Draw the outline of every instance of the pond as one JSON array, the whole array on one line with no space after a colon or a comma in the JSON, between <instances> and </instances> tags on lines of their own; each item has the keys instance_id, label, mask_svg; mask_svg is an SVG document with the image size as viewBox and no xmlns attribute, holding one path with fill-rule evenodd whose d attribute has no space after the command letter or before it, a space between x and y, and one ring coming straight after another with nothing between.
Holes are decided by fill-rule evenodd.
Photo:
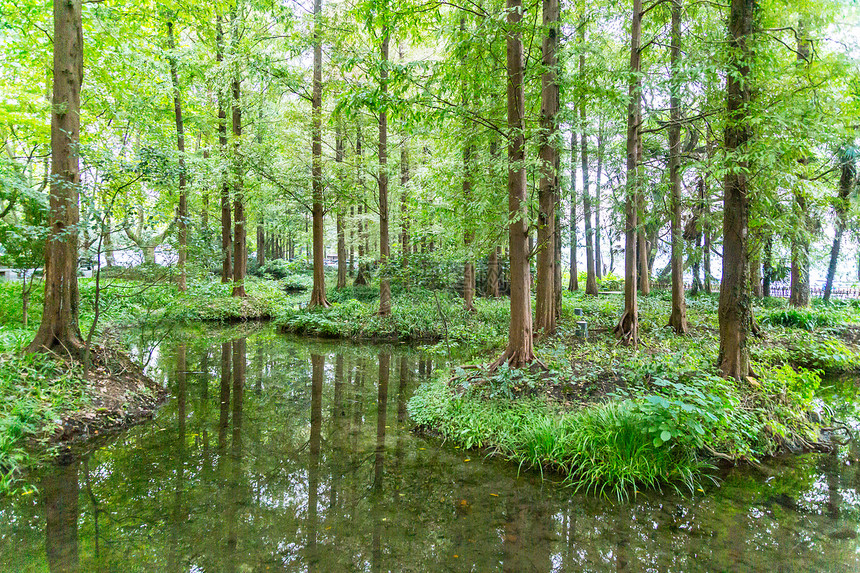
<instances>
[{"instance_id":1,"label":"pond","mask_svg":"<svg viewBox=\"0 0 860 573\"><path fill-rule=\"evenodd\" d=\"M445 367L438 356L403 346L377 346L313 341L279 336L266 326L249 330L212 329L167 338L152 355L153 373L161 372L174 397L150 421L119 434L34 478L38 491L0 499L0 572L237 572L472 571L476 572L625 571L860 571L858 527L860 520L860 450L853 444L838 455L805 455L770 461L758 468L739 468L720 474L719 482L690 497L667 491L641 493L628 503L615 503L579 494L501 461L412 434L405 405L413 390L436 369Z\"/></svg>"}]
</instances>

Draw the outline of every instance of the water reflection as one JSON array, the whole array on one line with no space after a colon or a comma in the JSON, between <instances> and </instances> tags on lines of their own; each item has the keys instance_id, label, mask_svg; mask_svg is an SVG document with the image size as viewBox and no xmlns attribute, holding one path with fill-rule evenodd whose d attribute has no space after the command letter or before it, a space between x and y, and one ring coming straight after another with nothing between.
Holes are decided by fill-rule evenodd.
<instances>
[{"instance_id":1,"label":"water reflection","mask_svg":"<svg viewBox=\"0 0 860 573\"><path fill-rule=\"evenodd\" d=\"M846 571L860 568L857 537L860 503L856 447L838 456L802 456L728 474L722 486L692 499L650 492L627 504L612 504L576 494L505 464L412 435L408 429L406 404L414 388L440 367L431 356L406 349L351 346L283 339L265 331L249 337L218 331L163 346L157 354L160 368L168 374L174 398L151 423L120 435L113 444L44 474L37 495L0 499L0 571L170 571L201 572L293 571L677 571L706 570L787 571Z\"/></svg>"}]
</instances>

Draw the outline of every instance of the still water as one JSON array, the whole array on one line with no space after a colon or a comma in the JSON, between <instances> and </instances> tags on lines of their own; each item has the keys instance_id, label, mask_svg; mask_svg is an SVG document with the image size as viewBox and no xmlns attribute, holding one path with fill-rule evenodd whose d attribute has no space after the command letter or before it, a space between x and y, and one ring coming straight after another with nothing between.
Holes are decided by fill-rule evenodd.
<instances>
[{"instance_id":1,"label":"still water","mask_svg":"<svg viewBox=\"0 0 860 573\"><path fill-rule=\"evenodd\" d=\"M757 469L736 469L721 476L721 483L691 497L650 491L623 505L580 495L505 463L412 434L405 404L416 386L443 365L436 357L410 348L328 343L281 337L265 327L251 331L214 329L166 339L152 355L152 373L160 373L174 396L153 419L79 455L75 461L34 476L38 492L0 499L0 572L370 572L731 571L859 571L860 451L853 446L838 455L808 455L773 461Z\"/></svg>"}]
</instances>

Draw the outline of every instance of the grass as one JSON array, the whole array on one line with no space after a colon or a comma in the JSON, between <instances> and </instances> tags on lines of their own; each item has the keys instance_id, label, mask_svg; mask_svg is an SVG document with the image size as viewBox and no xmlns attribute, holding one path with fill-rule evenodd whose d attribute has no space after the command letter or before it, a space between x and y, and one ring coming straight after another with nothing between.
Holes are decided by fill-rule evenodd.
<instances>
[{"instance_id":1,"label":"grass","mask_svg":"<svg viewBox=\"0 0 860 573\"><path fill-rule=\"evenodd\" d=\"M87 403L86 383L82 379L81 373L46 354L20 355L1 353L0 358L0 494L14 489L22 469L33 464L40 458L29 445L33 442L45 440L59 424L64 413L78 409Z\"/></svg>"}]
</instances>

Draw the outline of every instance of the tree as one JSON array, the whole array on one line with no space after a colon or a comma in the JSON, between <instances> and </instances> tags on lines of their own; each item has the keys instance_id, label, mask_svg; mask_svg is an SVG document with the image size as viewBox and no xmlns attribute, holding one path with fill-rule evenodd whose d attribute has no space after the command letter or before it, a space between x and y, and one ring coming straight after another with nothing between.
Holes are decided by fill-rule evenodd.
<instances>
[{"instance_id":1,"label":"tree","mask_svg":"<svg viewBox=\"0 0 860 573\"><path fill-rule=\"evenodd\" d=\"M558 149L558 124L559 100L558 55L560 12L558 0L543 0L543 26L545 35L542 48L542 62L540 134L540 169L538 225L538 254L535 329L546 337L556 332L556 263L556 248L557 233L556 222L559 199L558 175L560 164L560 155Z\"/></svg>"},{"instance_id":2,"label":"tree","mask_svg":"<svg viewBox=\"0 0 860 573\"><path fill-rule=\"evenodd\" d=\"M686 334L689 329L687 321L683 273L683 231L681 223L681 139L680 135L681 127L680 73L681 27L682 0L672 0L671 67L670 124L668 133L670 157L669 162L669 181L671 192L671 263L672 285L672 310L668 325L678 334Z\"/></svg>"},{"instance_id":3,"label":"tree","mask_svg":"<svg viewBox=\"0 0 860 573\"><path fill-rule=\"evenodd\" d=\"M176 126L177 146L179 166L179 204L177 214L177 222L179 238L178 257L178 265L180 270L179 285L180 292L186 292L187 228L188 211L187 204L187 182L185 156L185 148L184 125L182 114L182 108L181 91L179 83L177 67L176 50L172 20L168 20L167 27L168 54L174 106L174 113Z\"/></svg>"},{"instance_id":4,"label":"tree","mask_svg":"<svg viewBox=\"0 0 860 573\"><path fill-rule=\"evenodd\" d=\"M238 71L234 71L232 81L232 103L233 160L232 171L234 212L233 217L234 226L233 237L233 282L232 297L247 297L244 283L247 266L247 249L244 189L244 163L240 149L242 130L241 79ZM238 5L231 14L231 41L234 47L238 44L239 24Z\"/></svg>"},{"instance_id":5,"label":"tree","mask_svg":"<svg viewBox=\"0 0 860 573\"><path fill-rule=\"evenodd\" d=\"M313 25L314 30L313 47L312 123L312 177L313 199L312 210L313 240L313 284L309 306L313 307L317 306L330 307L326 295L324 259L324 218L322 167L322 134L321 125L322 103L322 57L321 16L322 0L314 0Z\"/></svg>"},{"instance_id":6,"label":"tree","mask_svg":"<svg viewBox=\"0 0 860 573\"><path fill-rule=\"evenodd\" d=\"M628 85L628 105L626 151L626 163L625 248L625 281L624 285L625 301L622 317L614 330L624 344L635 346L639 343L638 323L637 274L636 255L638 239L638 203L637 198L640 192L637 172L641 141L640 129L641 109L641 81L639 73L641 61L640 45L641 41L641 25L642 9L641 0L634 0L631 30L630 55L630 73Z\"/></svg>"},{"instance_id":7,"label":"tree","mask_svg":"<svg viewBox=\"0 0 860 573\"><path fill-rule=\"evenodd\" d=\"M521 0L507 0L507 20L508 26L506 35L507 73L508 163L508 196L510 275L511 288L509 338L506 350L491 366L492 371L505 362L514 369L534 362L532 315L530 289L530 273L528 256L527 196L526 173L524 162L525 98L523 82L524 76L523 45L520 27L523 11Z\"/></svg>"},{"instance_id":8,"label":"tree","mask_svg":"<svg viewBox=\"0 0 860 573\"><path fill-rule=\"evenodd\" d=\"M78 226L79 221L78 190L80 183L79 159L80 123L80 93L83 77L83 37L81 0L68 0L64 2L55 1L53 6L54 22L53 84L51 126L51 153L52 157L49 210L50 230L45 248L45 290L42 320L33 341L27 346L27 351L54 350L78 358L85 348L78 322L79 295L77 279L78 257Z\"/></svg>"},{"instance_id":9,"label":"tree","mask_svg":"<svg viewBox=\"0 0 860 573\"><path fill-rule=\"evenodd\" d=\"M727 170L724 180L723 253L718 315L720 335L718 366L724 377L740 379L751 374L747 338L752 326L752 312L749 288L749 268L747 239L749 227L749 192L747 175L750 171L748 149L752 136L749 113L752 71L752 51L750 45L754 22L755 0L732 0L729 21L727 85L727 120L724 138L724 147L727 159L733 165Z\"/></svg>"},{"instance_id":10,"label":"tree","mask_svg":"<svg viewBox=\"0 0 860 573\"><path fill-rule=\"evenodd\" d=\"M836 155L839 165L840 174L838 194L834 202L834 209L836 216L834 235L830 255L823 298L826 303L831 297L841 246L842 237L847 227L850 195L857 184L857 160L860 155L860 150L852 145L846 144L841 147Z\"/></svg>"}]
</instances>

